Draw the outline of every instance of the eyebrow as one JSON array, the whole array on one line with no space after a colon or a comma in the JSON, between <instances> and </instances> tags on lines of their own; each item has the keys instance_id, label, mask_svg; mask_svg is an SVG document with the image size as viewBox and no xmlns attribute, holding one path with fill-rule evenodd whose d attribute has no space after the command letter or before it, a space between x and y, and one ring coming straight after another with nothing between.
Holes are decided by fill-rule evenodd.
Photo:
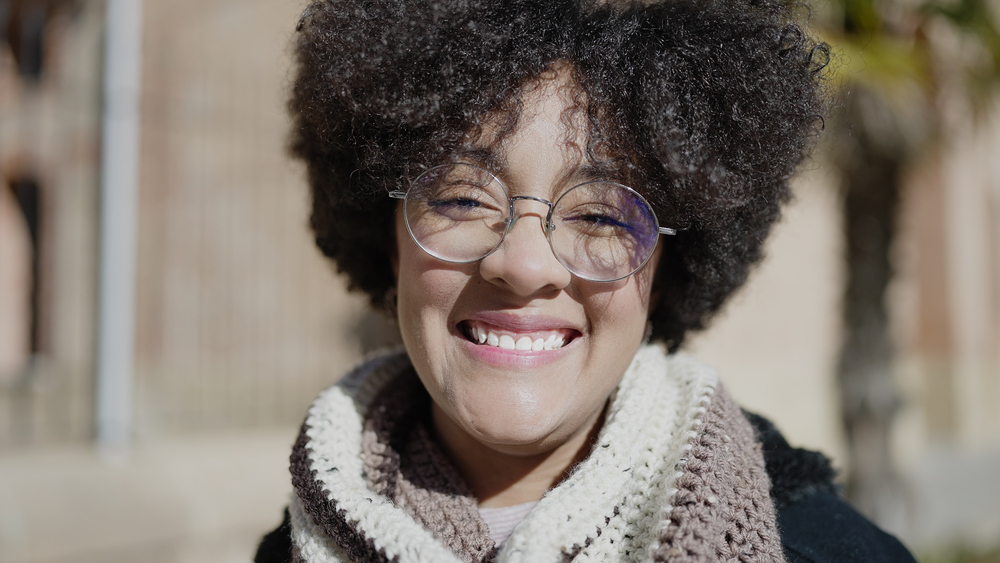
<instances>
[{"instance_id":1,"label":"eyebrow","mask_svg":"<svg viewBox=\"0 0 1000 563\"><path fill-rule=\"evenodd\" d=\"M578 167L572 177L588 181L601 180L608 181L621 182L620 172L617 167L614 167L609 164L588 161Z\"/></svg>"},{"instance_id":2,"label":"eyebrow","mask_svg":"<svg viewBox=\"0 0 1000 563\"><path fill-rule=\"evenodd\" d=\"M456 150L453 155L453 158L458 160L467 161L471 164L475 164L483 167L495 173L506 168L506 157L492 148L488 147L472 147L463 147Z\"/></svg>"}]
</instances>

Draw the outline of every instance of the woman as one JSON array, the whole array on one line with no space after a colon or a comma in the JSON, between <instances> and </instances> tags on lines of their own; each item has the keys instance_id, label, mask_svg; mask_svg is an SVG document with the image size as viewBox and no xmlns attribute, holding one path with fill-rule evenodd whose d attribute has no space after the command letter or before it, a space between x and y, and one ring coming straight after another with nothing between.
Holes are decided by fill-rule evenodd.
<instances>
[{"instance_id":1,"label":"woman","mask_svg":"<svg viewBox=\"0 0 1000 563\"><path fill-rule=\"evenodd\" d=\"M319 247L360 290L397 319L405 349L372 357L319 397L310 410L291 458L294 493L284 525L262 541L257 561L783 561L909 561L905 549L838 501L825 457L791 449L766 421L740 412L711 370L677 353L688 331L700 329L745 279L788 193L788 180L820 128L822 107L818 76L826 51L808 38L780 5L767 1L630 3L475 1L421 3L325 1L312 3L298 27L298 66L290 106L294 119L293 152L307 163L313 198L312 224Z\"/></svg>"}]
</instances>

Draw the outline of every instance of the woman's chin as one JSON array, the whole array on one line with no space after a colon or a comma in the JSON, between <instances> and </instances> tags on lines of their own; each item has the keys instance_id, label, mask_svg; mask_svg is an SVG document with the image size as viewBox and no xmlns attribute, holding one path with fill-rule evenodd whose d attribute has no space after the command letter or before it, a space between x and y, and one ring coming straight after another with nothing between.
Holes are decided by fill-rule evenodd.
<instances>
[{"instance_id":1,"label":"woman's chin","mask_svg":"<svg viewBox=\"0 0 1000 563\"><path fill-rule=\"evenodd\" d=\"M553 432L549 429L531 424L520 424L509 422L505 424L493 425L479 424L468 433L475 439L491 449L506 453L516 453L522 455L537 453L556 446L558 444L550 444Z\"/></svg>"},{"instance_id":2,"label":"woman's chin","mask_svg":"<svg viewBox=\"0 0 1000 563\"><path fill-rule=\"evenodd\" d=\"M580 383L577 376L583 368L575 361L574 347L534 354L504 354L498 349L465 343L464 350L467 354L471 349L511 360L515 366L483 362L479 356L459 354L451 370L452 376L432 386L440 390L431 394L455 427L468 437L493 450L514 455L532 455L552 450L580 431L580 427L592 418L593 409L602 409L606 396L592 405L588 395L579 395ZM517 366L517 358L524 362Z\"/></svg>"},{"instance_id":3,"label":"woman's chin","mask_svg":"<svg viewBox=\"0 0 1000 563\"><path fill-rule=\"evenodd\" d=\"M561 445L573 432L567 428L573 427L572 421L561 415L565 409L558 405L548 405L548 409L540 410L533 405L518 404L518 401L508 402L498 398L485 404L471 405L462 408L456 422L463 432L477 442L495 451L511 455L532 455L546 452Z\"/></svg>"}]
</instances>

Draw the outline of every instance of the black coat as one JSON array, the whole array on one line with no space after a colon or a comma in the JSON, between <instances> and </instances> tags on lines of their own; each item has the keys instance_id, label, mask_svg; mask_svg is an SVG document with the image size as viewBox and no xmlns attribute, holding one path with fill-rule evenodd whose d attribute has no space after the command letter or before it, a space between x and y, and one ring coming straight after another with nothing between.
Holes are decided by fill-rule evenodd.
<instances>
[{"instance_id":1,"label":"black coat","mask_svg":"<svg viewBox=\"0 0 1000 563\"><path fill-rule=\"evenodd\" d=\"M835 472L825 456L817 452L791 447L770 421L752 413L746 414L762 447L768 475L771 481L771 496L777 512L777 523L787 563L916 563L911 554L896 538L884 532L861 515L840 497L838 486L834 482ZM254 563L288 563L291 558L290 520L286 509L282 524L263 538L254 559Z\"/></svg>"},{"instance_id":2,"label":"black coat","mask_svg":"<svg viewBox=\"0 0 1000 563\"><path fill-rule=\"evenodd\" d=\"M757 440L761 443L768 475L771 481L771 496L777 512L778 527L787 563L916 563L911 554L897 539L875 526L840 497L839 487L834 483L835 472L826 457L818 452L791 447L770 421L753 413L745 413L754 428Z\"/></svg>"}]
</instances>

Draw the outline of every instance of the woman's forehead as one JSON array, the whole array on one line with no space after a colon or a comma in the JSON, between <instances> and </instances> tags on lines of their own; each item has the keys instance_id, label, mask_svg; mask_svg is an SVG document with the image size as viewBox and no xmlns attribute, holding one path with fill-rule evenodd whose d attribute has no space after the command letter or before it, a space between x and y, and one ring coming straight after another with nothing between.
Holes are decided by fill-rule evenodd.
<instances>
[{"instance_id":1,"label":"woman's forehead","mask_svg":"<svg viewBox=\"0 0 1000 563\"><path fill-rule=\"evenodd\" d=\"M608 180L623 182L621 166L612 158L604 159L589 153L582 146L573 163L572 169L568 171L568 176L579 181ZM472 147L457 150L452 156L451 161L475 164L501 176L506 176L512 165L508 153L501 143L489 146L481 147Z\"/></svg>"},{"instance_id":2,"label":"woman's forehead","mask_svg":"<svg viewBox=\"0 0 1000 563\"><path fill-rule=\"evenodd\" d=\"M520 92L517 102L484 118L481 125L467 135L461 145L453 151L452 159L474 163L496 172L507 170L510 165L510 152L517 144L528 138L539 144L540 154L550 148L560 151L564 160L573 163L574 174L590 179L609 179L620 174L620 158L612 154L607 143L595 143L595 135L602 137L595 128L601 125L590 118L587 96L568 68L568 66L535 79Z\"/></svg>"}]
</instances>

